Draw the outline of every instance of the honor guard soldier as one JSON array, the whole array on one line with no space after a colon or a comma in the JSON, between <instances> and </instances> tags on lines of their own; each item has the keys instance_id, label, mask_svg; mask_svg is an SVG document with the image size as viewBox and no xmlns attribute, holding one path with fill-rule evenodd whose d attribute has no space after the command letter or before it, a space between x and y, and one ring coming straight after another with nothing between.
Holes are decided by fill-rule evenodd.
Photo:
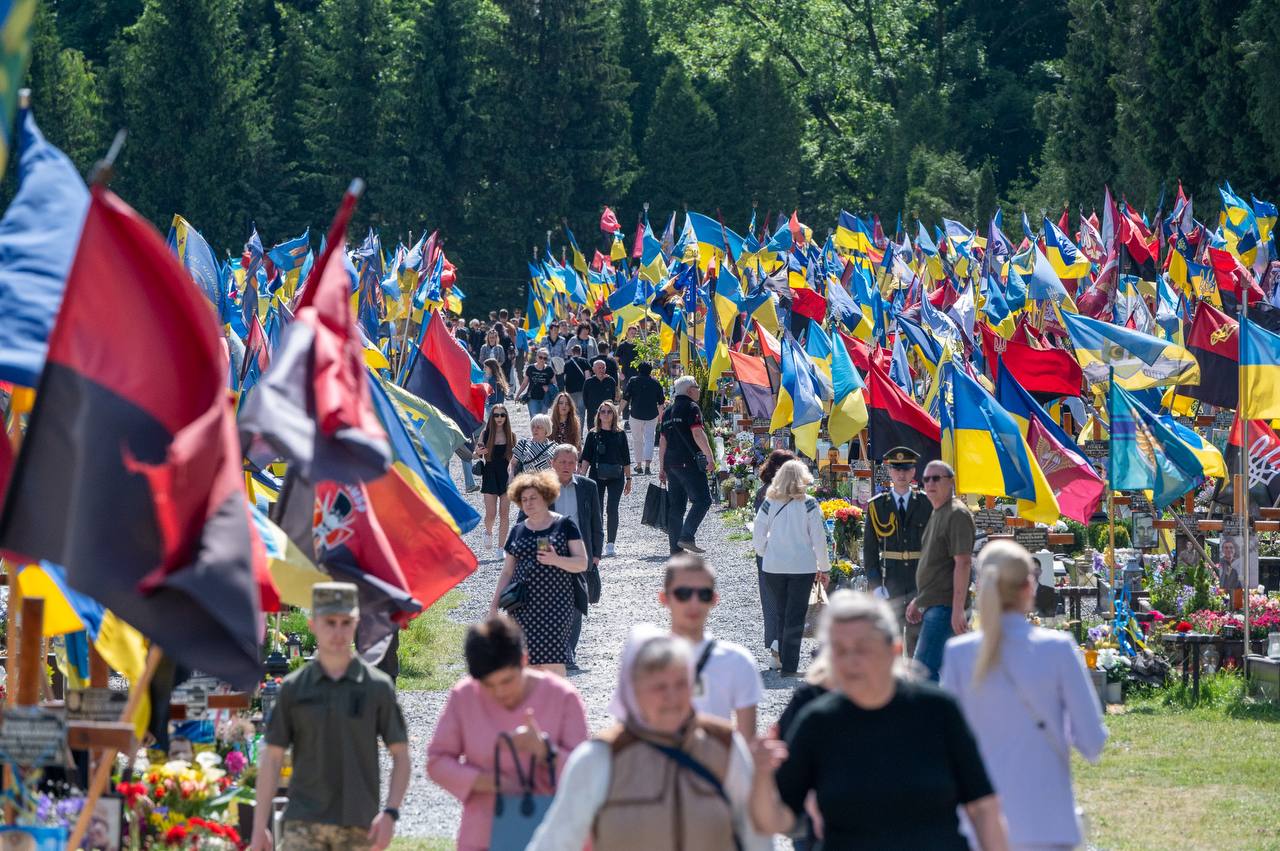
<instances>
[{"instance_id":1,"label":"honor guard soldier","mask_svg":"<svg viewBox=\"0 0 1280 851\"><path fill-rule=\"evenodd\" d=\"M881 460L888 467L891 489L877 495L869 502L865 517L863 544L864 567L870 591L888 600L901 624L906 626L906 651L909 658L913 656L921 625L905 623L906 606L916 593L916 572L924 531L932 513L932 506L924 495L911 487L919 459L918 453L906 447L894 447Z\"/></svg>"}]
</instances>

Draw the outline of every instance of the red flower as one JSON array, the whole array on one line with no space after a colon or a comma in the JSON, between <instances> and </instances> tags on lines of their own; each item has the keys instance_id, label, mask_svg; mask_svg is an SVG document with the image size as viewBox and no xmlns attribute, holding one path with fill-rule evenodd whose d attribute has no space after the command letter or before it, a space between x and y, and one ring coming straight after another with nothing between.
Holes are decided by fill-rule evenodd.
<instances>
[{"instance_id":1,"label":"red flower","mask_svg":"<svg viewBox=\"0 0 1280 851\"><path fill-rule=\"evenodd\" d=\"M1192 624L1184 620L1180 620L1176 626L1176 631L1180 633L1190 633L1193 629Z\"/></svg>"},{"instance_id":2,"label":"red flower","mask_svg":"<svg viewBox=\"0 0 1280 851\"><path fill-rule=\"evenodd\" d=\"M187 829L185 825L181 824L175 824L165 833L164 840L167 845L176 845L181 843L187 836Z\"/></svg>"}]
</instances>

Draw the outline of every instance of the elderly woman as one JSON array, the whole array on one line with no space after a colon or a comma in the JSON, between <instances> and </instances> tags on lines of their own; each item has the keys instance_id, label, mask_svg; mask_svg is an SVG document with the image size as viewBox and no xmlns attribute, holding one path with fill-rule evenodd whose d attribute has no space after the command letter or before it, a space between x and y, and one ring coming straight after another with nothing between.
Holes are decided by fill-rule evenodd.
<instances>
[{"instance_id":1,"label":"elderly woman","mask_svg":"<svg viewBox=\"0 0 1280 851\"><path fill-rule=\"evenodd\" d=\"M589 838L595 851L621 851L680 848L719 851L769 849L772 843L752 831L747 809L752 763L744 740L727 722L694 713L692 702L693 662L691 647L683 640L646 623L634 627L622 651L617 689L610 710L621 722L580 746L571 754L555 799L530 846L531 851L558 851L582 848Z\"/></svg>"},{"instance_id":2,"label":"elderly woman","mask_svg":"<svg viewBox=\"0 0 1280 851\"><path fill-rule=\"evenodd\" d=\"M512 451L511 456L509 475L514 476L520 472L537 472L550 469L553 457L553 451L557 443L551 439L551 417L545 414L537 414L530 419L530 438L519 440Z\"/></svg>"},{"instance_id":3,"label":"elderly woman","mask_svg":"<svg viewBox=\"0 0 1280 851\"><path fill-rule=\"evenodd\" d=\"M770 485L753 523L753 546L762 563L765 581L774 600L774 633L780 642L780 663L783 676L795 676L798 670L800 650L810 593L816 577L825 584L830 567L824 518L817 500L807 494L807 489L814 481L803 461L793 459L783 463Z\"/></svg>"},{"instance_id":4,"label":"elderly woman","mask_svg":"<svg viewBox=\"0 0 1280 851\"><path fill-rule=\"evenodd\" d=\"M1035 562L1023 547L1010 541L996 541L985 545L978 560L980 631L951 639L946 645L941 685L955 694L973 730L997 792L1005 805L1012 848L1023 849L1066 849L1079 846L1084 841L1076 815L1070 768L1070 750L1073 746L1087 760L1097 763L1107 736L1096 695L1081 656L1069 634L1031 626L1025 618L1033 606L1037 582L1033 574Z\"/></svg>"},{"instance_id":5,"label":"elderly woman","mask_svg":"<svg viewBox=\"0 0 1280 851\"><path fill-rule=\"evenodd\" d=\"M458 851L481 851L488 848L496 788L494 765L495 746L501 733L510 734L523 762L532 759L536 767L534 777L536 794L549 794L554 786L553 765L563 769L565 756L588 737L584 705L576 689L564 679L530 669L522 630L511 618L500 615L470 627L463 646L468 675L452 688L427 751L426 774L464 805L456 840ZM508 754L504 752L499 780L505 791L519 790L518 778Z\"/></svg>"},{"instance_id":6,"label":"elderly woman","mask_svg":"<svg viewBox=\"0 0 1280 851\"><path fill-rule=\"evenodd\" d=\"M769 668L774 669L781 669L781 661L777 619L777 603L767 583L763 569L763 560L758 554L756 558L758 586L763 618L765 647L770 656ZM775 476L783 464L798 457L792 452L784 449L773 449L756 472L761 483L754 496L753 510L758 511Z\"/></svg>"},{"instance_id":7,"label":"elderly woman","mask_svg":"<svg viewBox=\"0 0 1280 851\"><path fill-rule=\"evenodd\" d=\"M785 744L775 739L757 740L751 811L757 831L787 832L793 829L810 793L814 792L821 818L823 850L920 848L965 850L970 847L960 832L956 808L962 806L974 826L981 851L1005 851L1007 839L999 804L973 736L954 698L935 686L906 679L894 673L903 651L899 628L887 603L870 595L842 589L831 596L822 630L830 665L831 692L813 699L792 725Z\"/></svg>"},{"instance_id":8,"label":"elderly woman","mask_svg":"<svg viewBox=\"0 0 1280 851\"><path fill-rule=\"evenodd\" d=\"M518 622L528 639L530 664L563 676L570 656L570 635L574 620L574 574L586 571L588 566L585 547L575 521L551 511L560 491L559 479L553 471L520 474L510 485L508 498L519 505L526 517L513 527L504 547L506 554L490 607L490 617L502 607Z\"/></svg>"}]
</instances>

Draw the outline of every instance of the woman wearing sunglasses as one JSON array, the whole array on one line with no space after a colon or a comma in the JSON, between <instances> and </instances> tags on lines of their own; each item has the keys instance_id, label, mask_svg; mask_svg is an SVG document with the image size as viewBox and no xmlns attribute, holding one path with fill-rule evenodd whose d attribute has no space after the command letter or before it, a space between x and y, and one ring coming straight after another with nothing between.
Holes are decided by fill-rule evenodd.
<instances>
[{"instance_id":1,"label":"woman wearing sunglasses","mask_svg":"<svg viewBox=\"0 0 1280 851\"><path fill-rule=\"evenodd\" d=\"M509 483L509 466L512 450L516 442L505 404L495 404L491 409L485 426L481 434L475 454L485 462L482 474L481 490L485 505L485 550L491 550L494 545L493 531L495 518L499 518L499 532L497 540L499 546L506 541L509 523L509 500L506 493Z\"/></svg>"},{"instance_id":2,"label":"woman wearing sunglasses","mask_svg":"<svg viewBox=\"0 0 1280 851\"><path fill-rule=\"evenodd\" d=\"M547 411L555 384L555 373L550 364L550 356L547 349L543 348L537 351L535 361L524 368L524 378L516 394L517 398L526 400L531 418Z\"/></svg>"},{"instance_id":3,"label":"woman wearing sunglasses","mask_svg":"<svg viewBox=\"0 0 1280 851\"><path fill-rule=\"evenodd\" d=\"M619 522L619 507L622 496L631 492L632 481L631 458L626 434L620 424L618 410L613 402L605 401L600 404L596 414L594 427L585 440L579 471L596 482L607 518L607 540L603 554L607 558L615 555L615 544Z\"/></svg>"}]
</instances>

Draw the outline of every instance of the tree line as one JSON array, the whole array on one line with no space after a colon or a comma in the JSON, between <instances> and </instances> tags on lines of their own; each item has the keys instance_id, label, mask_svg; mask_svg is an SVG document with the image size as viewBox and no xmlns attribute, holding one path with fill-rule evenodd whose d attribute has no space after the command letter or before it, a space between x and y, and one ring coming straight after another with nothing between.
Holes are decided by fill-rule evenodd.
<instances>
[{"instance_id":1,"label":"tree line","mask_svg":"<svg viewBox=\"0 0 1280 851\"><path fill-rule=\"evenodd\" d=\"M752 215L797 209L821 238L841 208L880 215L889 232L898 218L983 220L998 207L1089 213L1106 182L1150 214L1181 179L1203 220L1223 179L1265 198L1280 185L1280 21L1270 0L821 0L792 4L748 0L42 0L35 25L30 82L36 116L47 136L86 170L121 126L130 131L113 186L162 228L179 211L220 250L238 251L255 222L266 245L324 226L350 176L369 182L356 225L380 228L385 243L439 228L473 307L518 302L530 253L567 220L587 255L602 237L596 224L603 204L615 207L630 240L643 202L658 230L673 210L722 211L728 226L744 230Z\"/></svg>"}]
</instances>

